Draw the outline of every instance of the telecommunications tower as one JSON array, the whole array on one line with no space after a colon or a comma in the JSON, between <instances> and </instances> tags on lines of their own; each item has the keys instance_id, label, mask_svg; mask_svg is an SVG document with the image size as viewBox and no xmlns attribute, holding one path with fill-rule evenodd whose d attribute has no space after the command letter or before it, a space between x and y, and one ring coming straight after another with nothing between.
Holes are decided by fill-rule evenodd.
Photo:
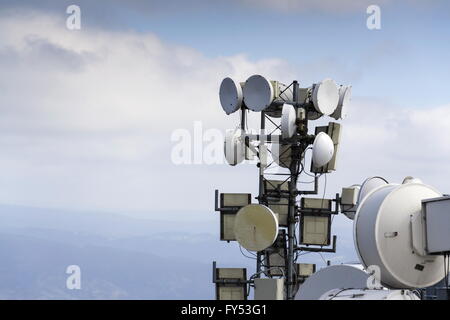
<instances>
[{"instance_id":1,"label":"telecommunications tower","mask_svg":"<svg viewBox=\"0 0 450 320\"><path fill-rule=\"evenodd\" d=\"M230 78L225 78L220 85L220 101L225 114L240 113L240 122L236 129L227 132L224 144L225 157L228 164L234 166L246 160L255 160L259 171L258 183L259 191L255 197L248 193L215 193L215 210L220 212L220 239L224 241L237 241L242 248L256 256L256 271L248 278L246 268L217 268L213 261L213 281L216 286L216 298L226 300L247 299L251 287L255 289L255 299L294 299L300 284L315 271L315 264L297 263L300 252L336 252L336 236L331 237L331 223L333 215L338 214L343 199L338 193L334 199L326 199L325 195L319 196L319 178L335 170L342 126L336 122L330 122L326 125L310 128L311 121L327 116L336 120L344 119L351 95L351 86L337 85L332 79L326 79L303 89L295 79L288 85L254 74L244 82L237 82ZM250 113L260 113L260 125L256 132L247 128ZM314 187L304 191L299 185L301 175L309 176ZM305 164L305 155L311 151L311 164ZM278 171L272 173L275 166Z\"/></svg>"},{"instance_id":2,"label":"telecommunications tower","mask_svg":"<svg viewBox=\"0 0 450 320\"><path fill-rule=\"evenodd\" d=\"M319 195L319 177L331 172L335 170L342 125L333 121L309 131L310 121L326 116L339 120L344 118L351 93L351 86L339 86L330 78L306 88L300 88L298 81L285 85L277 81L270 81L259 75L253 75L243 83L238 83L229 78L223 80L220 89L220 101L226 114L240 111L240 125L226 134L224 149L227 162L234 166L246 160L255 159L259 172L259 191L253 202L252 195L247 193L215 193L215 209L220 212L221 241L238 241L240 247L255 255L256 271L248 278L246 268L217 268L213 261L213 281L216 286L216 298L226 300L246 300L252 287L255 299L342 300L415 300L423 298L423 290L444 281L446 295L450 297L449 281L450 259L450 197L417 179L409 176L400 183L390 183L382 177L370 177L362 183L345 188L331 200ZM297 262L301 252L336 252L336 236L331 237L332 217L341 212L353 222L353 236L359 263L328 266L316 272L315 265ZM260 112L260 127L258 133L247 129L247 116L252 112ZM299 177L304 174L313 178L314 188L306 190L300 188ZM311 165L306 168L305 157L311 149ZM273 164L279 166L276 173L271 171Z\"/></svg>"}]
</instances>

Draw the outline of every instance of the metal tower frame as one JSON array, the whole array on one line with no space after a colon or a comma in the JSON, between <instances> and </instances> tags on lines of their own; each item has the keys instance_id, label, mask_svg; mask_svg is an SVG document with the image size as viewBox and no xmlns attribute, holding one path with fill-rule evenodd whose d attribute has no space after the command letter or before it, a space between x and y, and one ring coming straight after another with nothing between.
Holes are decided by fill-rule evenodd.
<instances>
[{"instance_id":1,"label":"metal tower frame","mask_svg":"<svg viewBox=\"0 0 450 320\"><path fill-rule=\"evenodd\" d=\"M298 196L311 194L312 195L318 194L320 175L314 175L314 190L297 190L297 184L299 176L304 170L302 162L304 158L304 153L314 141L315 135L308 135L308 120L307 115L311 108L310 104L301 103L299 100L299 82L294 80L285 90L292 88L293 92L293 101L282 101L294 106L296 111L301 108L304 110L304 118L298 121L299 133L288 139L283 139L278 136L275 137L271 134L281 127L271 120L264 111L261 112L260 125L260 135L254 135L246 134L245 146L254 150L259 160L257 166L259 169L259 192L256 198L260 204L268 205L267 196L264 183L265 179L265 171L271 164L267 165L265 157L266 153L266 143L277 139L284 144L289 144L291 153L290 157L291 161L289 165L289 174L282 174L289 177L284 181L288 182L288 191L281 192L281 197L288 200L287 235L287 242L285 238L287 253L284 257L286 274L285 275L285 289L286 299L290 300L294 299L298 286L297 276L295 272L295 264L296 260L295 256L297 251L332 252L336 252L336 236L333 237L333 241L332 248L302 247L296 246L299 242L297 238L296 229L296 225L301 214L301 210L297 204L297 200ZM253 278L259 278L264 271L263 260L264 262L264 251L256 252L256 272ZM246 106L242 106L240 111L241 117L241 129L246 133L247 111ZM266 134L266 120L270 121L276 128L272 133ZM332 199L336 204L335 210L329 214L338 214L339 196L337 193L336 199ZM254 149L250 144L250 137L255 140L259 141L258 149ZM216 210L221 211L217 206L217 195L218 191L216 191ZM212 268L215 270L215 261ZM245 282L251 284L252 280Z\"/></svg>"}]
</instances>

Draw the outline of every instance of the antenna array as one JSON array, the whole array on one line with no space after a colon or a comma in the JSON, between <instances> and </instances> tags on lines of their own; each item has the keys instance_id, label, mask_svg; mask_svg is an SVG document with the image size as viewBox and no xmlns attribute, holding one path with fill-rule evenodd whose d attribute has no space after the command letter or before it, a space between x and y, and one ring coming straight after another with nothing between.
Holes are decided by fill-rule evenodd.
<instances>
[{"instance_id":1,"label":"antenna array","mask_svg":"<svg viewBox=\"0 0 450 320\"><path fill-rule=\"evenodd\" d=\"M341 125L331 121L328 126L316 127L313 135L309 133L310 121L326 116L339 120L346 116L346 108L350 100L351 86L338 86L332 79L326 79L307 88L300 88L298 80L286 85L278 81L269 80L260 75L253 75L242 84L226 77L222 82L220 89L220 102L226 114L240 112L240 127L227 133L224 148L226 161L233 166L256 156L259 171L257 203L251 203L251 194L215 193L215 210L221 213L221 241L238 241L241 247L256 254L256 272L247 279L242 276L247 274L246 270L231 268L217 268L213 261L213 281L216 285L216 299L247 299L250 287L255 287L255 297L271 299L294 299L300 284L315 271L315 265L296 262L301 251L324 252L336 252L336 236L331 240L331 217L339 212L340 198L339 193L332 199L306 197L318 194L320 176L336 170L336 157L340 139ZM247 118L251 112L260 113L260 124L258 135L247 131ZM301 174L312 176L314 188L310 190L302 190L298 187ZM305 154L308 149L312 149L310 173L305 171ZM287 173L274 173L269 171L276 165ZM265 277L268 281L254 281ZM273 130L268 131L268 125L274 126ZM283 178L275 181L274 176Z\"/></svg>"}]
</instances>

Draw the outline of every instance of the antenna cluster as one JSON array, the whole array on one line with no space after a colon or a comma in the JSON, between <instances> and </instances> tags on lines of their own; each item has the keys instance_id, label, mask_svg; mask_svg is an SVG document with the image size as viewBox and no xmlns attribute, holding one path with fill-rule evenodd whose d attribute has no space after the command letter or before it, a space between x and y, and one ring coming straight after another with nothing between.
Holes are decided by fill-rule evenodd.
<instances>
[{"instance_id":1,"label":"antenna cluster","mask_svg":"<svg viewBox=\"0 0 450 320\"><path fill-rule=\"evenodd\" d=\"M331 226L332 216L339 213L340 199L339 193L333 200L322 197L306 197L319 194L319 177L336 170L336 158L340 140L341 124L332 122L325 126L317 126L311 134L309 126L311 121L324 117L340 120L345 118L351 97L351 87L336 84L334 80L326 79L303 89L296 80L287 85L275 80L270 80L260 75L253 75L244 82L239 82L227 77L221 83L219 95L222 108L227 115L240 111L240 122L236 129L227 132L224 144L225 160L234 167L246 160L257 159L259 192L253 204L251 194L227 193L215 192L215 208L221 215L220 238L224 241L237 241L241 247L256 256L256 272L247 279L247 269L219 268L213 262L213 281L216 285L216 299L246 299L252 286L258 299L293 299L301 283L316 270L314 264L296 263L302 251L323 252L336 252L336 235L331 241ZM248 115L259 112L260 124L257 135L247 129ZM299 177L303 174L310 178L313 190L300 190ZM305 154L308 149L312 149L310 170L305 167ZM278 167L278 173L270 172L274 167Z\"/></svg>"}]
</instances>

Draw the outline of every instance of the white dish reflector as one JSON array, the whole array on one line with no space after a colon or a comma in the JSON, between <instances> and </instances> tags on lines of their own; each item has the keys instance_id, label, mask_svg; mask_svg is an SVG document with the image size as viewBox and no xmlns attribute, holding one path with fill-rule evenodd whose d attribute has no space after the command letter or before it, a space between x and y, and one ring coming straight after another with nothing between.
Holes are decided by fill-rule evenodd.
<instances>
[{"instance_id":1,"label":"white dish reflector","mask_svg":"<svg viewBox=\"0 0 450 320\"><path fill-rule=\"evenodd\" d=\"M313 102L315 110L318 112L325 115L331 115L336 109L338 105L339 99L339 90L334 80L330 79L325 79L319 83L314 86L313 93Z\"/></svg>"},{"instance_id":2,"label":"white dish reflector","mask_svg":"<svg viewBox=\"0 0 450 320\"><path fill-rule=\"evenodd\" d=\"M244 100L247 107L251 110L257 112L263 111L270 106L274 99L274 91L271 82L264 77L260 75L253 75L247 79L243 90Z\"/></svg>"},{"instance_id":3,"label":"white dish reflector","mask_svg":"<svg viewBox=\"0 0 450 320\"><path fill-rule=\"evenodd\" d=\"M242 89L241 85L230 78L226 77L228 78L223 79L222 84L221 82L219 94L221 105L226 114L228 115L235 112L240 109L242 105L243 95Z\"/></svg>"},{"instance_id":4,"label":"white dish reflector","mask_svg":"<svg viewBox=\"0 0 450 320\"><path fill-rule=\"evenodd\" d=\"M290 138L294 135L297 129L296 120L296 112L295 108L291 105L287 104L284 104L282 109L281 126L282 137L283 139Z\"/></svg>"},{"instance_id":5,"label":"white dish reflector","mask_svg":"<svg viewBox=\"0 0 450 320\"><path fill-rule=\"evenodd\" d=\"M234 130L227 130L224 145L224 152L226 161L232 166L234 166L240 163L244 160L245 154L245 144L242 138L244 134L243 130L239 129Z\"/></svg>"},{"instance_id":6,"label":"white dish reflector","mask_svg":"<svg viewBox=\"0 0 450 320\"><path fill-rule=\"evenodd\" d=\"M416 294L411 291L407 290L397 290L375 289L348 289L338 288L329 291L322 295L319 300L421 300Z\"/></svg>"},{"instance_id":7,"label":"white dish reflector","mask_svg":"<svg viewBox=\"0 0 450 320\"><path fill-rule=\"evenodd\" d=\"M354 238L356 250L361 262L367 267L372 265L379 267L380 282L386 287L396 289L423 288L431 286L439 282L444 276L444 257L437 255L422 255L415 244L422 243L422 239L415 230L412 218L421 212L423 200L441 197L441 193L432 187L418 183L408 183L400 185L388 184L376 188L369 192L361 201L358 207L354 222Z\"/></svg>"},{"instance_id":8,"label":"white dish reflector","mask_svg":"<svg viewBox=\"0 0 450 320\"><path fill-rule=\"evenodd\" d=\"M316 137L313 144L313 154L312 152L313 163L315 167L321 167L325 165L333 158L334 152L334 145L332 140L325 132L320 132Z\"/></svg>"},{"instance_id":9,"label":"white dish reflector","mask_svg":"<svg viewBox=\"0 0 450 320\"><path fill-rule=\"evenodd\" d=\"M369 278L369 274L362 269L362 266L358 265L333 265L322 269L310 276L302 285L301 289L297 293L295 299L298 300L318 300L324 294L330 290L336 288L365 288L367 285L367 279Z\"/></svg>"},{"instance_id":10,"label":"white dish reflector","mask_svg":"<svg viewBox=\"0 0 450 320\"><path fill-rule=\"evenodd\" d=\"M251 204L240 209L236 215L234 229L236 238L241 246L250 251L261 251L272 245L275 241L278 235L278 220L273 211L264 205L255 204Z\"/></svg>"},{"instance_id":11,"label":"white dish reflector","mask_svg":"<svg viewBox=\"0 0 450 320\"><path fill-rule=\"evenodd\" d=\"M372 191L382 186L388 185L388 181L385 179L381 177L371 177L369 178L368 178L362 183L358 197L358 204Z\"/></svg>"},{"instance_id":12,"label":"white dish reflector","mask_svg":"<svg viewBox=\"0 0 450 320\"><path fill-rule=\"evenodd\" d=\"M350 86L340 86L339 91L339 100L338 105L335 111L330 116L336 120L345 119L347 115L347 107L349 104L351 100L352 87Z\"/></svg>"}]
</instances>

